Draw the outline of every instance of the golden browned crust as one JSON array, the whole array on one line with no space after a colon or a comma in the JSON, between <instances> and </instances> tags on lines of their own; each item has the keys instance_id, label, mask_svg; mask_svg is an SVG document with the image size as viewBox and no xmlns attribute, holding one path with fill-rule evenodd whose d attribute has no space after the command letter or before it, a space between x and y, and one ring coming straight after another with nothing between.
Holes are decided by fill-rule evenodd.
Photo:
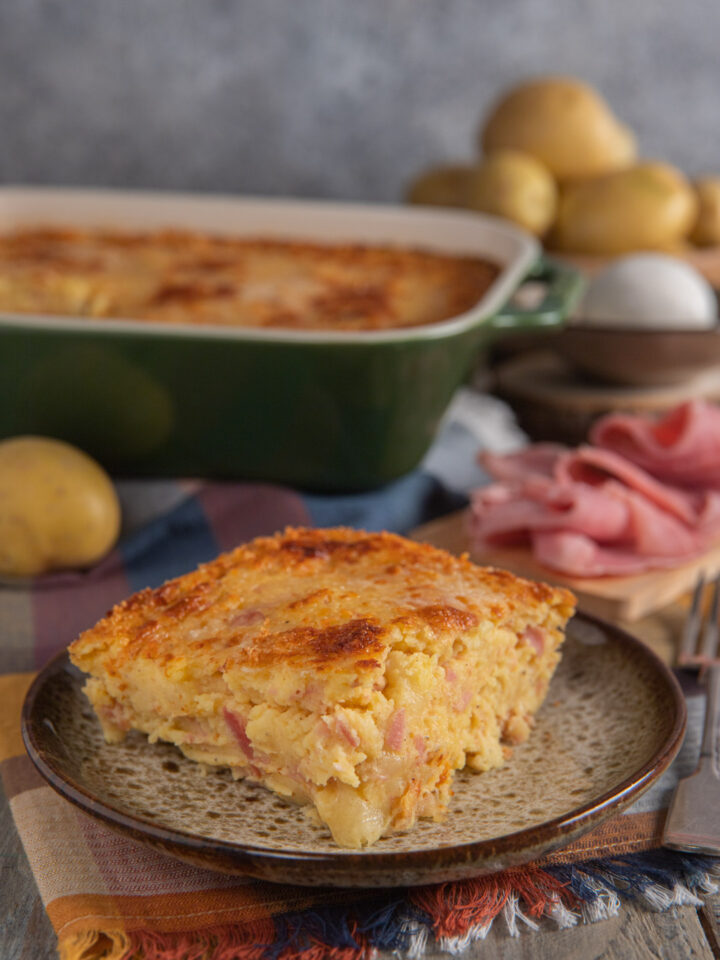
<instances>
[{"instance_id":1,"label":"golden browned crust","mask_svg":"<svg viewBox=\"0 0 720 960\"><path fill-rule=\"evenodd\" d=\"M420 250L385 246L337 245L259 238L239 239L186 231L158 231L134 234L35 228L0 236L0 309L12 312L131 319L163 322L294 329L375 330L424 325L460 315L479 301L497 275L497 267L482 258L446 255Z\"/></svg>"},{"instance_id":2,"label":"golden browned crust","mask_svg":"<svg viewBox=\"0 0 720 960\"><path fill-rule=\"evenodd\" d=\"M568 591L519 578L506 571L478 567L465 558L388 533L368 533L345 528L318 530L300 528L251 542L155 589L146 589L117 605L99 624L84 633L69 649L79 665L102 650L106 669L121 671L125 661L142 657L166 664L179 659L202 659L210 670L235 662L251 666L297 663L328 671L341 664L360 672L377 669L390 644L393 628L406 623L427 627L435 634L456 637L486 621L511 624L519 613L526 618L543 605L561 607L568 616L574 600Z\"/></svg>"}]
</instances>

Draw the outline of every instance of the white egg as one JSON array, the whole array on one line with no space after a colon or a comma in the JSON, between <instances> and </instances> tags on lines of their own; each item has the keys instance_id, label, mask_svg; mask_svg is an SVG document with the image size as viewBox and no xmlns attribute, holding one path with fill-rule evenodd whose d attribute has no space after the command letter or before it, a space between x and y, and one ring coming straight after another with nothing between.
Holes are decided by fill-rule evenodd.
<instances>
[{"instance_id":1,"label":"white egg","mask_svg":"<svg viewBox=\"0 0 720 960\"><path fill-rule=\"evenodd\" d=\"M575 322L592 326L606 325L653 329L707 329L716 325L718 314L718 301L711 286L700 273L684 261L660 253L640 253L619 258L590 280Z\"/></svg>"}]
</instances>

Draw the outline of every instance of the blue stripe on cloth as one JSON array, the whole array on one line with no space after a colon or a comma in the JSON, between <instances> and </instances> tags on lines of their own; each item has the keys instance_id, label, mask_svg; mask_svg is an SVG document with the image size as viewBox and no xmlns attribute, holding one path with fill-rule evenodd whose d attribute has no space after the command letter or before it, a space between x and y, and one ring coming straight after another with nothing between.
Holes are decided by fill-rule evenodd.
<instances>
[{"instance_id":1,"label":"blue stripe on cloth","mask_svg":"<svg viewBox=\"0 0 720 960\"><path fill-rule=\"evenodd\" d=\"M413 528L440 515L465 506L467 501L463 495L448 490L433 475L417 470L379 489L355 494L331 495L301 494L315 526L326 527L342 525L370 530L387 530L399 533L406 533Z\"/></svg>"},{"instance_id":2,"label":"blue stripe on cloth","mask_svg":"<svg viewBox=\"0 0 720 960\"><path fill-rule=\"evenodd\" d=\"M199 564L213 559L220 552L220 548L201 505L195 497L190 497L166 515L150 523L128 539L122 546L121 552L130 588L134 592L149 586L155 587L194 568Z\"/></svg>"}]
</instances>

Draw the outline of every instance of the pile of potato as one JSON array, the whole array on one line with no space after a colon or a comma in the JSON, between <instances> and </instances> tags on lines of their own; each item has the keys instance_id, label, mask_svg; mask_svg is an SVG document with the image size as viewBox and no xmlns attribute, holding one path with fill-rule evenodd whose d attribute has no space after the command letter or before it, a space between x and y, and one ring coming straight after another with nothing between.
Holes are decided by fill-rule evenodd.
<instances>
[{"instance_id":1,"label":"pile of potato","mask_svg":"<svg viewBox=\"0 0 720 960\"><path fill-rule=\"evenodd\" d=\"M544 238L547 247L568 253L613 256L639 250L682 251L691 245L712 246L720 243L720 176L703 177L691 184L679 170L666 163L638 159L635 136L616 117L604 99L591 86L569 77L546 77L528 81L506 92L491 110L479 133L480 159L474 163L435 167L413 180L406 197L412 203L462 207L501 216Z\"/></svg>"}]
</instances>

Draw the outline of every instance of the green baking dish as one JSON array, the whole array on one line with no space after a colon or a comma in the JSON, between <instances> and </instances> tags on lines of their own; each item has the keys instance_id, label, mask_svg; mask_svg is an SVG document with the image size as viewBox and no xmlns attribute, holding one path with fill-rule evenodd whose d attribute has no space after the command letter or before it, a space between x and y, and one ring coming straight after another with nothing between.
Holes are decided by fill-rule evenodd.
<instances>
[{"instance_id":1,"label":"green baking dish","mask_svg":"<svg viewBox=\"0 0 720 960\"><path fill-rule=\"evenodd\" d=\"M500 275L480 303L460 317L424 327L381 332L337 333L188 327L111 320L10 315L0 316L0 437L30 433L60 437L91 453L115 475L156 476L199 476L280 482L318 490L359 490L381 485L416 467L428 448L456 388L464 381L481 348L502 330L560 324L579 293L580 279L573 269L542 260L536 240L500 220L459 211L209 196L43 188L4 188L0 190L0 231L40 224L146 229L171 226L250 236L300 237L329 242L397 243L444 251L481 254L501 265ZM505 306L522 281L532 274L548 284L543 303L530 311Z\"/></svg>"}]
</instances>

